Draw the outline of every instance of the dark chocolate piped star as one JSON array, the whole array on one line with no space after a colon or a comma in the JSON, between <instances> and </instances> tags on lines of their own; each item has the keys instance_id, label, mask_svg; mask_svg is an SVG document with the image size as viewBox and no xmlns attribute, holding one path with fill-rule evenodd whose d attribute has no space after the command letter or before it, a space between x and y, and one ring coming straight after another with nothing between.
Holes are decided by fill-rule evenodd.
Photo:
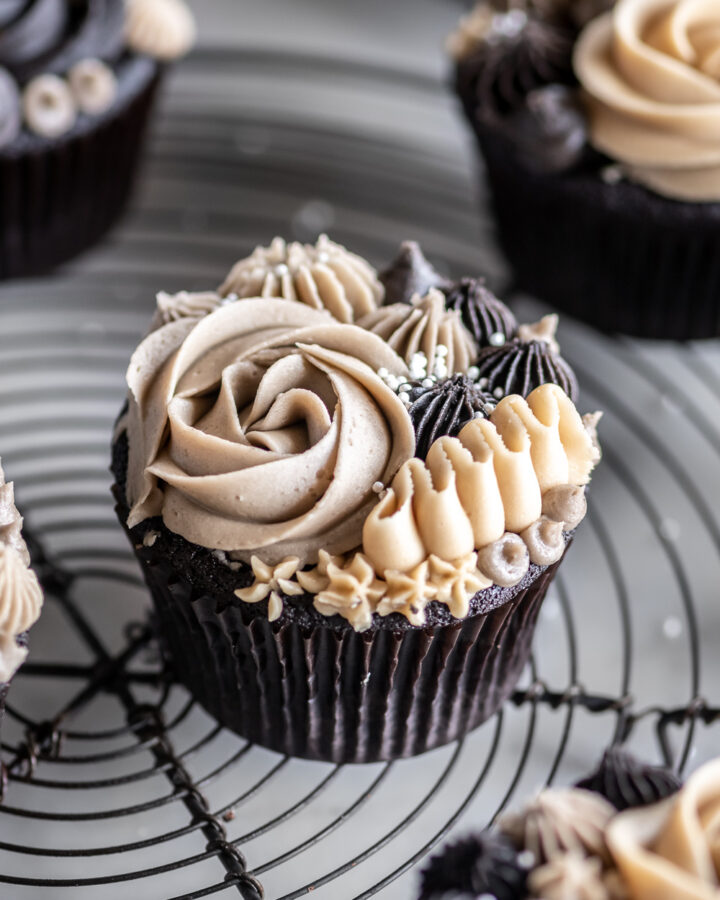
<instances>
[{"instance_id":1,"label":"dark chocolate piped star","mask_svg":"<svg viewBox=\"0 0 720 900\"><path fill-rule=\"evenodd\" d=\"M379 279L384 286L386 291L384 305L396 303L410 303L415 294L424 298L431 288L446 290L451 283L436 270L426 258L418 244L413 241L402 242L398 255L390 266L379 275Z\"/></svg>"},{"instance_id":2,"label":"dark chocolate piped star","mask_svg":"<svg viewBox=\"0 0 720 900\"><path fill-rule=\"evenodd\" d=\"M430 859L421 876L421 889L419 900L447 900L452 897L461 900L473 900L482 896L494 897L498 900L524 900L527 896L527 872L518 864L516 852L507 839L496 833L483 831L447 845Z\"/></svg>"},{"instance_id":3,"label":"dark chocolate piped star","mask_svg":"<svg viewBox=\"0 0 720 900\"><path fill-rule=\"evenodd\" d=\"M592 791L601 795L620 811L659 802L677 792L681 786L681 782L671 770L662 767L645 764L621 747L611 747L605 753L598 767L591 775L577 783L577 787Z\"/></svg>"}]
</instances>

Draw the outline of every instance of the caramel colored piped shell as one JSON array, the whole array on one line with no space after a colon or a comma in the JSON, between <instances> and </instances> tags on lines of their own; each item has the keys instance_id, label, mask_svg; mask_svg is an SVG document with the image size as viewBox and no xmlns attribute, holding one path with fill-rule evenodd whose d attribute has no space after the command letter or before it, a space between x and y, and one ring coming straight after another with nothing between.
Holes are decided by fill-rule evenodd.
<instances>
[{"instance_id":1,"label":"caramel colored piped shell","mask_svg":"<svg viewBox=\"0 0 720 900\"><path fill-rule=\"evenodd\" d=\"M136 53L146 55L167 63L183 56L193 47L196 36L196 27L193 15L182 0L126 0L126 36L128 47Z\"/></svg>"}]
</instances>

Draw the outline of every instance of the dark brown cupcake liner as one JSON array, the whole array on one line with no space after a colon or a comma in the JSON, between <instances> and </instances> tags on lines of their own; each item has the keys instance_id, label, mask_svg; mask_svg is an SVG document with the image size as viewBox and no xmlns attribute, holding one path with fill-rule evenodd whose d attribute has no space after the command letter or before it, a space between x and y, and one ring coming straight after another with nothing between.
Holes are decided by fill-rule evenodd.
<instances>
[{"instance_id":1,"label":"dark brown cupcake liner","mask_svg":"<svg viewBox=\"0 0 720 900\"><path fill-rule=\"evenodd\" d=\"M359 634L337 616L312 626L290 614L269 623L266 610L225 594L209 594L195 587L158 550L140 545L136 551L154 602L159 635L181 682L213 717L248 740L283 754L338 763L379 761L415 755L458 739L490 717L510 695L529 657L536 617L558 564L542 571L528 585L525 581L512 599L487 613L431 627L376 627Z\"/></svg>"},{"instance_id":2,"label":"dark brown cupcake liner","mask_svg":"<svg viewBox=\"0 0 720 900\"><path fill-rule=\"evenodd\" d=\"M666 199L630 182L605 183L599 167L563 174L545 174L532 171L518 161L507 139L490 126L475 124L496 217L499 242L513 269L515 287L528 292L600 330L654 338L683 340L720 336L720 204L684 203Z\"/></svg>"},{"instance_id":3,"label":"dark brown cupcake liner","mask_svg":"<svg viewBox=\"0 0 720 900\"><path fill-rule=\"evenodd\" d=\"M114 223L122 212L130 195L154 98L163 70L153 61L143 58L132 58L122 63L119 73L119 97L111 110L96 119L82 119L69 135L53 140L24 135L17 144L0 152L0 275L2 279L40 274L69 259L96 243Z\"/></svg>"}]
</instances>

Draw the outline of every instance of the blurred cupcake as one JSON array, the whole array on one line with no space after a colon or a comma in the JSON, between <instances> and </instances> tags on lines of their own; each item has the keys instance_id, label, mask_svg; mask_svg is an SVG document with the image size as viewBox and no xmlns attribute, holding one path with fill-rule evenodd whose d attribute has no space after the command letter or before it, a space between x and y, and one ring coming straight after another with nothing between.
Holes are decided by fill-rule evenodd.
<instances>
[{"instance_id":1,"label":"blurred cupcake","mask_svg":"<svg viewBox=\"0 0 720 900\"><path fill-rule=\"evenodd\" d=\"M187 689L221 722L249 739L283 753L344 763L413 755L458 738L490 716L511 692L528 658L535 620L548 586L585 511L584 487L599 457L593 421L584 421L563 389L552 382L501 398L484 392L474 368L481 347L458 311L438 288L389 304L384 284L366 261L324 237L315 245L286 244L281 238L236 264L218 293L160 295L153 329L134 353L128 371L128 409L118 422L112 451L118 514L131 539L155 603L161 636ZM483 301L508 325L512 315L488 297Z\"/></svg>"},{"instance_id":2,"label":"blurred cupcake","mask_svg":"<svg viewBox=\"0 0 720 900\"><path fill-rule=\"evenodd\" d=\"M480 144L496 215L500 242L511 264L517 286L604 330L653 337L683 339L720 335L720 54L720 6L686 0L590 0L586 3L569 0L504 0L496 5L481 1L450 42L456 63L456 86Z\"/></svg>"},{"instance_id":3,"label":"blurred cupcake","mask_svg":"<svg viewBox=\"0 0 720 900\"><path fill-rule=\"evenodd\" d=\"M194 22L182 0L30 0L14 0L0 8L0 211L0 278L35 275L67 260L97 241L118 217L128 199L154 97L166 62L185 54L194 40Z\"/></svg>"},{"instance_id":4,"label":"blurred cupcake","mask_svg":"<svg viewBox=\"0 0 720 900\"><path fill-rule=\"evenodd\" d=\"M27 632L39 617L43 600L42 591L34 572L30 568L30 559L27 547L21 533L22 519L15 505L13 484L5 482L3 471L0 465L0 727L2 723L6 699L12 678L27 656Z\"/></svg>"},{"instance_id":5,"label":"blurred cupcake","mask_svg":"<svg viewBox=\"0 0 720 900\"><path fill-rule=\"evenodd\" d=\"M517 812L501 816L495 829L465 836L433 856L422 873L419 900L468 900L489 895L501 900L660 900L714 900L720 879L717 863L717 812L720 807L720 763L716 761L699 770L683 788L674 773L663 767L644 764L619 746L607 750L597 770L575 788L547 788Z\"/></svg>"}]
</instances>

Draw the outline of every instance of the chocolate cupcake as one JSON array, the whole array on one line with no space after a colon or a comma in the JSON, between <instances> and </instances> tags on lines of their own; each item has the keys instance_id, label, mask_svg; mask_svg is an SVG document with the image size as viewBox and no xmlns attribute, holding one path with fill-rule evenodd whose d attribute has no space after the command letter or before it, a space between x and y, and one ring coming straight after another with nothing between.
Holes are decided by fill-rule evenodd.
<instances>
[{"instance_id":1,"label":"chocolate cupcake","mask_svg":"<svg viewBox=\"0 0 720 900\"><path fill-rule=\"evenodd\" d=\"M603 330L658 338L693 339L720 335L720 155L717 142L720 102L719 34L720 7L683 0L600 0L589 2L522 0L513 4L480 2L450 44L456 60L456 86L479 143L495 211L500 242L511 264L516 286Z\"/></svg>"},{"instance_id":2,"label":"chocolate cupcake","mask_svg":"<svg viewBox=\"0 0 720 900\"><path fill-rule=\"evenodd\" d=\"M127 200L137 166L148 119L165 63L189 50L194 36L194 23L182 0L31 0L6 4L0 11L0 259L0 278L36 275L68 259L95 243L116 220Z\"/></svg>"},{"instance_id":3,"label":"chocolate cupcake","mask_svg":"<svg viewBox=\"0 0 720 900\"><path fill-rule=\"evenodd\" d=\"M419 900L463 900L485 896L521 900L532 897L547 900L657 900L661 897L688 900L716 897L718 880L715 822L720 805L720 760L708 764L691 777L684 788L671 770L640 762L621 747L608 750L596 771L581 783L583 787L545 789L518 812L502 815L495 829L459 839L432 857L422 873Z\"/></svg>"},{"instance_id":4,"label":"chocolate cupcake","mask_svg":"<svg viewBox=\"0 0 720 900\"><path fill-rule=\"evenodd\" d=\"M6 483L0 464L0 728L1 732L6 699L13 676L27 656L27 632L39 617L43 600L42 592L36 576L30 567L30 559L27 546L22 536L22 519L15 505L13 483Z\"/></svg>"},{"instance_id":5,"label":"chocolate cupcake","mask_svg":"<svg viewBox=\"0 0 720 900\"><path fill-rule=\"evenodd\" d=\"M161 295L153 331L139 344L128 369L128 407L118 423L112 452L117 511L136 552L153 598L161 638L187 688L220 722L256 743L290 755L341 762L362 762L413 755L456 739L489 717L508 696L528 659L534 624L543 598L584 511L584 487L600 455L592 433L560 386L545 383L530 394L485 402L469 376L478 349L456 310L446 310L440 294L382 307L384 288L369 263L323 237L316 245L287 245L279 239L236 265L218 293ZM425 393L451 397L430 438L427 417L412 411ZM431 396L424 408L439 409Z\"/></svg>"}]
</instances>

